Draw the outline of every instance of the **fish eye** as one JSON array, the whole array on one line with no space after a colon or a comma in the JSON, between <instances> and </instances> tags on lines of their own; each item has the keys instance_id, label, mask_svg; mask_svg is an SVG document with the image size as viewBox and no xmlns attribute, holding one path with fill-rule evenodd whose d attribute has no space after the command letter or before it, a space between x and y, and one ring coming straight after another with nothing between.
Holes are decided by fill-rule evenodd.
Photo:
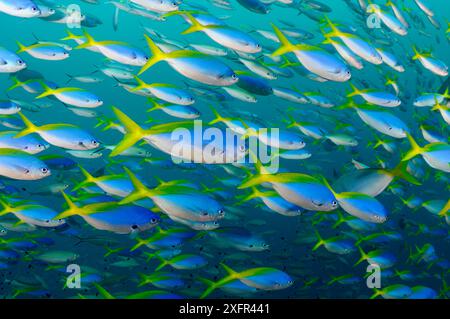
<instances>
[{"instance_id":1,"label":"fish eye","mask_svg":"<svg viewBox=\"0 0 450 319\"><path fill-rule=\"evenodd\" d=\"M131 229L134 230L138 229L138 226L137 225L133 225L132 224Z\"/></svg>"},{"instance_id":2,"label":"fish eye","mask_svg":"<svg viewBox=\"0 0 450 319\"><path fill-rule=\"evenodd\" d=\"M332 206L335 207L336 207L338 203L336 202L338 201L333 200L332 202Z\"/></svg>"},{"instance_id":3,"label":"fish eye","mask_svg":"<svg viewBox=\"0 0 450 319\"><path fill-rule=\"evenodd\" d=\"M234 80L238 79L237 78L236 74L232 74L231 78Z\"/></svg>"},{"instance_id":4,"label":"fish eye","mask_svg":"<svg viewBox=\"0 0 450 319\"><path fill-rule=\"evenodd\" d=\"M255 246L251 244L250 243L249 248L253 248Z\"/></svg>"},{"instance_id":5,"label":"fish eye","mask_svg":"<svg viewBox=\"0 0 450 319\"><path fill-rule=\"evenodd\" d=\"M219 209L217 212L218 214L222 216L223 214L224 216L224 210L223 209Z\"/></svg>"},{"instance_id":6,"label":"fish eye","mask_svg":"<svg viewBox=\"0 0 450 319\"><path fill-rule=\"evenodd\" d=\"M24 63L23 60L19 59L17 60L17 64L22 65Z\"/></svg>"},{"instance_id":7,"label":"fish eye","mask_svg":"<svg viewBox=\"0 0 450 319\"><path fill-rule=\"evenodd\" d=\"M25 170L25 174L29 174L30 172L30 170L26 169Z\"/></svg>"},{"instance_id":8,"label":"fish eye","mask_svg":"<svg viewBox=\"0 0 450 319\"><path fill-rule=\"evenodd\" d=\"M47 169L49 168L44 167L42 169L41 167L41 172L45 174L47 174L49 170Z\"/></svg>"},{"instance_id":9,"label":"fish eye","mask_svg":"<svg viewBox=\"0 0 450 319\"><path fill-rule=\"evenodd\" d=\"M155 218L153 218L149 221L153 224L155 224L159 221Z\"/></svg>"},{"instance_id":10,"label":"fish eye","mask_svg":"<svg viewBox=\"0 0 450 319\"><path fill-rule=\"evenodd\" d=\"M206 211L204 211L200 214L203 216L207 216L208 214L208 212Z\"/></svg>"},{"instance_id":11,"label":"fish eye","mask_svg":"<svg viewBox=\"0 0 450 319\"><path fill-rule=\"evenodd\" d=\"M98 145L98 142L96 140L92 140L91 143L94 145Z\"/></svg>"}]
</instances>

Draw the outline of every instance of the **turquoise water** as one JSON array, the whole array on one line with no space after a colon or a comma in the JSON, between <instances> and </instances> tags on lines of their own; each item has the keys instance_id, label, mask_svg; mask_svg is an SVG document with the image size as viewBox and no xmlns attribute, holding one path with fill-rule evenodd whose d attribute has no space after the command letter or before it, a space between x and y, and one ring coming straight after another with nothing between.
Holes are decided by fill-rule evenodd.
<instances>
[{"instance_id":1,"label":"turquoise water","mask_svg":"<svg viewBox=\"0 0 450 319\"><path fill-rule=\"evenodd\" d=\"M88 18L77 29L48 19L16 17L0 12L1 47L13 52L18 48L16 41L28 46L44 40L72 46L68 59L57 61L34 57L26 52L18 53L28 67L17 73L0 73L1 100L13 100L22 105L21 113L36 125L65 123L89 132L100 146L89 151L79 151L80 144L66 147L67 140L78 136L55 133L61 144L45 135L54 128L28 134L49 145L48 149L33 155L20 148L19 158L40 158L52 174L32 181L23 176L26 167L10 165L17 162L0 153L0 193L4 208L0 218L0 295L4 298L104 298L103 288L116 298L203 298L207 285L228 276L223 264L238 273L209 293L208 298L250 297L255 298L369 298L377 292L376 298L448 298L449 262L449 196L448 95L443 94L449 84L444 65L449 63L448 5L436 0L426 1L440 27L434 26L414 0L394 1L408 23L407 35L396 34L380 20L380 28L368 28L367 15L355 1L272 3L268 14L254 13L241 4L250 2L230 0L226 10L213 1L182 1L179 10L194 10L191 14L220 18L225 25L182 36L188 25L179 15L168 16L159 22L119 8L117 31L114 27L115 5L105 1L86 1L35 2L56 9L64 17L65 7L75 3ZM124 128L114 106L142 127L183 121L163 131L153 132L158 139L182 126L191 130L192 119L184 108L177 116L161 110L146 112L151 106L144 96L122 89L122 85L137 86L132 76L138 74L144 63L136 67L112 60L110 56L78 47L73 40L63 41L67 30L77 35L87 32L97 41L121 41L152 58L144 33L159 45L171 45L172 50L196 50L192 45L208 45L227 53L215 59L235 72L239 81L227 88L236 89L234 97L221 86L186 77L163 60L139 75L144 82L169 84L194 97L193 107L204 127L250 129L267 128L281 130L282 155L271 160L278 172L254 184L256 190L266 193L243 202L253 188L244 188L245 182L259 174L247 155L245 163L175 163L161 145L168 141L145 143L143 134L136 139L134 153L110 157L111 149L137 129ZM283 56L291 63L270 56L280 45L257 30L272 32L272 22L294 43L311 45L296 48L308 55L319 47L336 62L346 64L351 73L351 80L340 82L324 78L324 73L310 72L313 65L324 71L327 61L298 60L292 51ZM395 136L380 132L380 127L398 128L378 113L379 126L365 123L354 109L342 107L351 91L350 82L364 93L351 99L363 109L391 114L403 124L420 146L438 142L442 152L434 153L427 148L406 161L402 175L393 170L412 148L404 131ZM364 60L362 48L346 47L363 68L351 67L324 38L321 31L330 32L325 15L347 34L330 37L346 48L345 39L361 39L371 48L380 48L394 55L405 72L393 69L387 63L375 64ZM54 96L37 99L44 83L53 88L76 87L93 93L103 101L97 108L78 107ZM255 53L238 53L227 47L221 36L216 43L207 36L208 31L225 32L231 26L257 41L263 50ZM128 167L149 190L172 180L173 186L162 186L126 204L123 200L134 189L123 167ZM246 75L272 89L289 89L290 99L273 93L262 95L238 86ZM2 114L0 133L24 129L18 114ZM377 102L400 98L400 106L365 105L364 94L385 93ZM415 46L419 52L431 52L438 71L413 60ZM381 285L375 289L367 283L368 265L380 266ZM61 190L81 209L72 215L56 216L67 209ZM24 215L13 208L33 203L51 209L54 214L45 214L28 207ZM369 172L395 179L380 189L380 194L370 193L385 181L370 179ZM424 93L436 93L427 107L417 107L413 102ZM127 72L129 79L120 79L102 72L107 66ZM85 179L77 164L93 174L95 182L73 189ZM211 107L232 120L207 125L214 117ZM101 176L118 175L119 183L104 186ZM80 287L68 266L80 266ZM272 201L283 204L292 216L282 215ZM320 137L297 128L302 125L315 127ZM366 193L359 203L348 202L358 196L338 192ZM396 18L391 8L378 1L384 13ZM270 70L277 79L264 79L263 70ZM327 99L332 107L318 106L317 99ZM113 44L99 42L93 47L106 49ZM260 67L247 69L240 58ZM205 64L209 57L201 56L194 66ZM386 82L387 78L395 80L400 92ZM23 83L9 91L15 77ZM109 130L105 128L104 118L115 123ZM165 13L146 10L147 14L161 17ZM305 98L303 103L292 102L293 96ZM64 220L57 225L49 225L52 218ZM242 96L257 100L253 104L241 100ZM382 220L375 223L374 216L381 211ZM325 245L314 247L321 238L325 238ZM103 206L85 206L94 203L111 203ZM128 9L145 10L129 3ZM331 184L332 193L323 181L323 177ZM54 165L54 156L65 166ZM306 30L311 36L297 36ZM193 57L191 52L177 58ZM201 215L207 211L217 217ZM173 102L156 98L159 103ZM1 143L0 149L12 149ZM358 264L361 254L367 258Z\"/></svg>"}]
</instances>

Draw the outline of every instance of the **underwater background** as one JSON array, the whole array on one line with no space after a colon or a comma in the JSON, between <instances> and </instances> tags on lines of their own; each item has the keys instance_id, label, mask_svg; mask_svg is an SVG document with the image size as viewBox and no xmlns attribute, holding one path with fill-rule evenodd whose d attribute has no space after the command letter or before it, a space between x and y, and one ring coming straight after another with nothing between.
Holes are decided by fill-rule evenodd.
<instances>
[{"instance_id":1,"label":"underwater background","mask_svg":"<svg viewBox=\"0 0 450 319\"><path fill-rule=\"evenodd\" d=\"M20 163L39 157L52 173L44 178L28 179L7 175L16 168L7 153L0 153L0 231L0 298L242 298L447 298L450 266L449 205L448 87L449 33L450 6L445 1L427 0L425 11L415 0L393 1L408 23L406 36L395 33L381 19L361 7L362 0L311 1L187 0L178 2L176 10L152 10L132 1L70 1L33 1L36 5L56 10L50 17L22 17L0 12L0 47L12 52L19 50L17 41L26 46L47 41L71 46L68 58L59 61L31 56L32 46L17 55L27 64L24 70L0 73L1 102L14 101L22 107L20 113L36 125L64 123L74 125L94 135L100 146L83 151L62 145L76 133L35 131L30 134L49 146L37 154L20 150ZM279 128L283 144L278 169L271 177L261 178L261 168L251 163L173 163L171 155L139 136L129 154L110 153L130 130L112 105L142 127L174 122L202 120L205 127L219 114L225 119L209 125L225 128ZM224 85L211 85L183 75L163 60L138 75L144 64L131 66L66 39L68 30L77 36L90 35L97 41L90 48L124 45L143 51L149 60L154 54L143 35L174 50L200 51L195 44L222 49L214 58L233 69L238 79L231 94ZM297 46L277 57L271 54L280 47L272 23L294 44L304 43L325 52L350 68L352 78L337 82L309 69L308 62L326 70L328 61L298 60L297 49L310 55L314 48ZM258 42L263 50L251 54L225 47L219 26L182 35L192 21L188 14L201 20L210 15ZM187 108L175 108L169 89L165 100L143 88L133 91L135 76L147 83L171 84L196 100ZM99 107L82 107L61 101L55 88L75 87L91 92L103 100ZM391 53L402 68L395 69L386 63L374 64L364 59L366 48L381 48ZM9 113L1 107L0 133L24 130L23 120L17 112ZM74 3L85 17L78 29L61 21ZM359 69L349 64L325 38L336 40L363 66ZM330 199L331 208L321 204L314 209L293 198L313 197ZM135 178L146 185L147 193L124 204L122 192L138 193ZM78 207L106 202L112 205L82 208L72 214L60 215L68 208L62 192ZM381 277L381 286L368 286L368 265L374 265ZM382 1L375 1L387 17L399 22L391 6ZM59 52L61 45L36 46L44 55ZM380 112L367 121L350 100L363 110ZM383 128L398 125L401 137L383 133ZM412 138L422 147L409 159ZM355 37L364 41L369 47L346 45ZM164 106L151 112L148 96ZM71 265L80 266L79 287ZM219 43L208 37L207 31L219 33ZM102 176L117 176L116 184L110 180L102 184ZM332 35L331 20L343 32ZM427 93L424 106L416 106L417 99ZM42 213L36 208L22 205L38 205L51 209ZM4 144L0 135L0 149L21 149ZM391 114L401 122L382 117L383 111ZM426 8L432 8L434 22L430 22ZM48 96L36 99L48 85ZM402 104L385 107L398 97ZM350 83L360 90L351 96ZM255 80L246 84L240 81L245 76ZM259 30L270 32L273 38L267 38ZM255 83L270 91L261 93ZM284 87L284 95L272 91ZM263 77L267 70L276 78ZM78 164L92 176L83 175ZM424 56L417 58L414 48ZM371 193L382 186L379 194ZM193 55L180 55L173 60Z\"/></svg>"}]
</instances>

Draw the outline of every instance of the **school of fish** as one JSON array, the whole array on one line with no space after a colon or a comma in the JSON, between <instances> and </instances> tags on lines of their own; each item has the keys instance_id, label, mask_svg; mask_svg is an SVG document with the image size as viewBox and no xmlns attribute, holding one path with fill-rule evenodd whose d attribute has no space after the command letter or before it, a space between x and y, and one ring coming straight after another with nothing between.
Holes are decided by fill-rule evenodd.
<instances>
[{"instance_id":1,"label":"school of fish","mask_svg":"<svg viewBox=\"0 0 450 319\"><path fill-rule=\"evenodd\" d=\"M124 298L128 299L231 298L347 298L430 299L450 297L450 136L450 82L447 65L450 61L450 7L445 1L427 0L239 0L0 0L0 94L0 298ZM238 142L220 141L211 149L210 139L174 141L175 130L197 137L199 122L204 130L236 135ZM251 140L270 149L269 161L263 161L251 144ZM175 152L180 145L191 152Z\"/></svg>"}]
</instances>

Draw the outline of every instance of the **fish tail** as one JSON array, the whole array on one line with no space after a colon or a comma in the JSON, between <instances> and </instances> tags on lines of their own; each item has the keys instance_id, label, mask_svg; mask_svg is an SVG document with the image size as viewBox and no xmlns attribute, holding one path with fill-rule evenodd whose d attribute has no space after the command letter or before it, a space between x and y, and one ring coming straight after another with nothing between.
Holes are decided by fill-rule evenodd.
<instances>
[{"instance_id":1,"label":"fish tail","mask_svg":"<svg viewBox=\"0 0 450 319\"><path fill-rule=\"evenodd\" d=\"M111 120L107 118L97 118L98 122L95 127L97 127L96 128L101 126L104 125L104 128L103 126L102 131L106 131L111 129L112 127L117 126L119 125L115 123Z\"/></svg>"},{"instance_id":2,"label":"fish tail","mask_svg":"<svg viewBox=\"0 0 450 319\"><path fill-rule=\"evenodd\" d=\"M202 25L189 13L186 15L191 23L191 26L187 29L182 32L183 35L201 31L205 29L206 27Z\"/></svg>"},{"instance_id":3,"label":"fish tail","mask_svg":"<svg viewBox=\"0 0 450 319\"><path fill-rule=\"evenodd\" d=\"M338 277L336 277L332 276L330 280L328 281L326 285L329 286L333 285L333 284L339 280Z\"/></svg>"},{"instance_id":4,"label":"fish tail","mask_svg":"<svg viewBox=\"0 0 450 319\"><path fill-rule=\"evenodd\" d=\"M369 0L368 2L369 4L366 9L366 12L369 13L376 13L380 11L381 11L376 5L372 5L372 2ZM387 3L386 6L388 5Z\"/></svg>"},{"instance_id":5,"label":"fish tail","mask_svg":"<svg viewBox=\"0 0 450 319\"><path fill-rule=\"evenodd\" d=\"M107 257L108 257L114 253L114 250L110 248L107 246L103 247L108 251L102 256L106 258Z\"/></svg>"},{"instance_id":6,"label":"fish tail","mask_svg":"<svg viewBox=\"0 0 450 319\"><path fill-rule=\"evenodd\" d=\"M139 78L140 77L134 76L134 78L138 85L131 90L134 91L138 91L143 89L149 86L149 85Z\"/></svg>"},{"instance_id":7,"label":"fish tail","mask_svg":"<svg viewBox=\"0 0 450 319\"><path fill-rule=\"evenodd\" d=\"M408 133L406 133L407 135L408 141L410 142L411 146L411 150L409 150L407 154L402 158L402 161L407 161L413 158L418 155L422 154L423 153L423 149L419 146L412 136Z\"/></svg>"},{"instance_id":8,"label":"fish tail","mask_svg":"<svg viewBox=\"0 0 450 319\"><path fill-rule=\"evenodd\" d=\"M406 161L402 161L392 170L389 172L396 177L401 178L412 184L417 185L421 185L420 181L417 180L413 175L408 172L407 167L408 162Z\"/></svg>"},{"instance_id":9,"label":"fish tail","mask_svg":"<svg viewBox=\"0 0 450 319\"><path fill-rule=\"evenodd\" d=\"M93 284L103 298L108 299L114 299L116 298L112 295L104 288L97 283L94 282Z\"/></svg>"},{"instance_id":10,"label":"fish tail","mask_svg":"<svg viewBox=\"0 0 450 319\"><path fill-rule=\"evenodd\" d=\"M238 273L232 269L228 266L223 263L220 263L220 266L222 266L222 268L226 271L228 275L233 276L234 276Z\"/></svg>"},{"instance_id":11,"label":"fish tail","mask_svg":"<svg viewBox=\"0 0 450 319\"><path fill-rule=\"evenodd\" d=\"M347 94L347 97L351 97L360 95L362 93L356 86L351 83L349 83L351 87L352 91L351 93Z\"/></svg>"},{"instance_id":12,"label":"fish tail","mask_svg":"<svg viewBox=\"0 0 450 319\"><path fill-rule=\"evenodd\" d=\"M66 80L66 84L70 83L73 79L73 76L67 73L66 72L66 76L69 78L67 82Z\"/></svg>"},{"instance_id":13,"label":"fish tail","mask_svg":"<svg viewBox=\"0 0 450 319\"><path fill-rule=\"evenodd\" d=\"M342 110L346 109L357 108L358 106L354 101L353 99L349 98L348 97L347 101L342 104L335 107L336 110Z\"/></svg>"},{"instance_id":14,"label":"fish tail","mask_svg":"<svg viewBox=\"0 0 450 319\"><path fill-rule=\"evenodd\" d=\"M134 202L139 200L160 193L157 191L148 189L127 167L124 167L125 172L126 172L130 179L135 190L119 202L119 205L122 205Z\"/></svg>"},{"instance_id":15,"label":"fish tail","mask_svg":"<svg viewBox=\"0 0 450 319\"><path fill-rule=\"evenodd\" d=\"M156 254L154 253L144 252L143 254L147 256L146 262L148 262L156 256Z\"/></svg>"},{"instance_id":16,"label":"fish tail","mask_svg":"<svg viewBox=\"0 0 450 319\"><path fill-rule=\"evenodd\" d=\"M266 182L270 182L271 178L271 172L265 167L263 165L256 155L253 151L249 150L249 154L251 162L255 163L255 169L256 167L257 174L253 175L248 174L248 177L244 180L240 186L238 186L238 189L242 189L258 185Z\"/></svg>"},{"instance_id":17,"label":"fish tail","mask_svg":"<svg viewBox=\"0 0 450 319\"><path fill-rule=\"evenodd\" d=\"M6 215L10 212L11 208L7 202L3 201L4 200L0 198L0 205L2 206L2 210L0 212L0 216L2 216Z\"/></svg>"},{"instance_id":18,"label":"fish tail","mask_svg":"<svg viewBox=\"0 0 450 319\"><path fill-rule=\"evenodd\" d=\"M325 21L330 28L331 30L332 31L323 35L326 37L335 37L342 36L342 33L330 19L325 14L324 19Z\"/></svg>"},{"instance_id":19,"label":"fish tail","mask_svg":"<svg viewBox=\"0 0 450 319\"><path fill-rule=\"evenodd\" d=\"M148 97L146 100L154 106L147 111L148 112L152 112L152 111L164 108L164 105L159 103L156 99L152 97ZM151 120L153 120L152 118Z\"/></svg>"},{"instance_id":20,"label":"fish tail","mask_svg":"<svg viewBox=\"0 0 450 319\"><path fill-rule=\"evenodd\" d=\"M83 30L84 38L87 40L83 43L78 45L75 49L82 49L90 47L97 46L99 43L95 41L95 39L85 30Z\"/></svg>"},{"instance_id":21,"label":"fish tail","mask_svg":"<svg viewBox=\"0 0 450 319\"><path fill-rule=\"evenodd\" d=\"M287 38L278 27L273 24L272 23L273 30L274 28L275 33L281 44L281 45L277 50L272 53L272 56L277 56L284 55L284 54L298 50L298 48L290 42Z\"/></svg>"},{"instance_id":22,"label":"fish tail","mask_svg":"<svg viewBox=\"0 0 450 319\"><path fill-rule=\"evenodd\" d=\"M10 91L16 88L23 86L26 82L23 82L19 80L16 76L12 76L11 79L11 80L15 83L6 90L9 91Z\"/></svg>"},{"instance_id":23,"label":"fish tail","mask_svg":"<svg viewBox=\"0 0 450 319\"><path fill-rule=\"evenodd\" d=\"M118 203L120 205L124 205L132 203L142 199L146 197L146 194L136 189L124 198Z\"/></svg>"},{"instance_id":24,"label":"fish tail","mask_svg":"<svg viewBox=\"0 0 450 319\"><path fill-rule=\"evenodd\" d=\"M448 298L447 294L450 290L450 288L447 283L445 279L445 275L443 274L441 275L442 283L442 289L440 289L439 297L442 298Z\"/></svg>"},{"instance_id":25,"label":"fish tail","mask_svg":"<svg viewBox=\"0 0 450 319\"><path fill-rule=\"evenodd\" d=\"M449 199L442 209L438 214L438 216L447 216L449 212L450 208L450 201Z\"/></svg>"},{"instance_id":26,"label":"fish tail","mask_svg":"<svg viewBox=\"0 0 450 319\"><path fill-rule=\"evenodd\" d=\"M422 57L422 54L418 51L416 46L414 44L412 48L413 49L414 55L412 58L412 60L416 60Z\"/></svg>"},{"instance_id":27,"label":"fish tail","mask_svg":"<svg viewBox=\"0 0 450 319\"><path fill-rule=\"evenodd\" d=\"M86 170L80 165L79 164L79 168L82 174L84 175L85 179L85 180L77 184L73 189L73 191L79 190L79 189L84 187L89 184L94 183L95 183L96 179Z\"/></svg>"},{"instance_id":28,"label":"fish tail","mask_svg":"<svg viewBox=\"0 0 450 319\"><path fill-rule=\"evenodd\" d=\"M440 110L446 111L450 109L447 106L440 104L435 95L435 104L432 108L431 110L434 111L442 111Z\"/></svg>"},{"instance_id":29,"label":"fish tail","mask_svg":"<svg viewBox=\"0 0 450 319\"><path fill-rule=\"evenodd\" d=\"M336 42L335 41L331 39L330 35L328 34L323 33L324 39L321 43L324 44L334 44L332 43L336 44Z\"/></svg>"},{"instance_id":30,"label":"fish tail","mask_svg":"<svg viewBox=\"0 0 450 319\"><path fill-rule=\"evenodd\" d=\"M60 39L60 40L64 41L71 40L75 40L81 39L85 38L82 36L78 36L74 35L71 31L67 30L66 29L67 35L67 36L63 38Z\"/></svg>"},{"instance_id":31,"label":"fish tail","mask_svg":"<svg viewBox=\"0 0 450 319\"><path fill-rule=\"evenodd\" d=\"M289 123L286 128L290 128L298 126L298 124L292 115L288 114L287 116L288 116L290 122Z\"/></svg>"},{"instance_id":32,"label":"fish tail","mask_svg":"<svg viewBox=\"0 0 450 319\"><path fill-rule=\"evenodd\" d=\"M17 45L18 45L19 49L17 52L17 53L21 53L27 51L28 48L18 41L16 41Z\"/></svg>"},{"instance_id":33,"label":"fish tail","mask_svg":"<svg viewBox=\"0 0 450 319\"><path fill-rule=\"evenodd\" d=\"M155 270L155 271L159 271L160 270L169 264L169 261L165 260L165 259L158 255L155 255L155 257L161 261L161 262Z\"/></svg>"},{"instance_id":34,"label":"fish tail","mask_svg":"<svg viewBox=\"0 0 450 319\"><path fill-rule=\"evenodd\" d=\"M148 69L157 63L167 58L167 54L162 51L153 41L148 35L144 35L148 46L152 54L152 56L147 62L141 69L138 74L139 76L143 73Z\"/></svg>"},{"instance_id":35,"label":"fish tail","mask_svg":"<svg viewBox=\"0 0 450 319\"><path fill-rule=\"evenodd\" d=\"M334 229L335 229L340 225L346 221L346 220L343 215L339 212L338 213L338 218L337 220L332 227Z\"/></svg>"},{"instance_id":36,"label":"fish tail","mask_svg":"<svg viewBox=\"0 0 450 319\"><path fill-rule=\"evenodd\" d=\"M200 277L196 278L201 282L205 284L207 287L207 288L202 294L199 298L202 299L206 298L208 296L214 291L218 288L217 287L216 283L208 279Z\"/></svg>"},{"instance_id":37,"label":"fish tail","mask_svg":"<svg viewBox=\"0 0 450 319\"><path fill-rule=\"evenodd\" d=\"M320 247L325 244L325 242L318 231L315 228L314 231L318 240L318 241L312 249L312 251L315 251Z\"/></svg>"},{"instance_id":38,"label":"fish tail","mask_svg":"<svg viewBox=\"0 0 450 319\"><path fill-rule=\"evenodd\" d=\"M374 299L381 295L382 295L383 291L382 293L382 290L374 289L374 294L368 299Z\"/></svg>"},{"instance_id":39,"label":"fish tail","mask_svg":"<svg viewBox=\"0 0 450 319\"><path fill-rule=\"evenodd\" d=\"M26 136L33 133L37 132L38 128L38 127L31 122L27 117L20 112L18 114L22 120L25 125L25 129L24 129L17 134L16 133L15 138L18 138Z\"/></svg>"},{"instance_id":40,"label":"fish tail","mask_svg":"<svg viewBox=\"0 0 450 319\"><path fill-rule=\"evenodd\" d=\"M264 174L257 174L246 178L238 188L239 189L244 189L250 187L256 186L269 181L270 177L270 175Z\"/></svg>"},{"instance_id":41,"label":"fish tail","mask_svg":"<svg viewBox=\"0 0 450 319\"><path fill-rule=\"evenodd\" d=\"M367 259L367 255L363 250L360 245L359 247L358 245L358 249L361 255L360 259L353 265L356 266L360 264L362 262Z\"/></svg>"},{"instance_id":42,"label":"fish tail","mask_svg":"<svg viewBox=\"0 0 450 319\"><path fill-rule=\"evenodd\" d=\"M40 80L39 81L40 84L44 90L45 91L34 99L39 99L52 95L56 93L56 89L53 89L49 87L46 83Z\"/></svg>"},{"instance_id":43,"label":"fish tail","mask_svg":"<svg viewBox=\"0 0 450 319\"><path fill-rule=\"evenodd\" d=\"M256 187L252 186L251 188L251 192L247 195L241 196L236 198L240 199L240 201L234 205L238 206L244 203L253 199L258 198L263 196L263 193L259 191Z\"/></svg>"},{"instance_id":44,"label":"fish tail","mask_svg":"<svg viewBox=\"0 0 450 319\"><path fill-rule=\"evenodd\" d=\"M165 108L163 107L165 106L159 103L153 99L149 98L149 103L150 101L153 105L152 107L147 110L147 112L151 112ZM147 123L151 122L154 120L150 120L145 123Z\"/></svg>"},{"instance_id":45,"label":"fish tail","mask_svg":"<svg viewBox=\"0 0 450 319\"><path fill-rule=\"evenodd\" d=\"M61 193L64 199L68 206L68 209L54 217L53 220L61 219L64 218L76 215L81 215L83 212L69 197L64 191L61 191Z\"/></svg>"},{"instance_id":46,"label":"fish tail","mask_svg":"<svg viewBox=\"0 0 450 319\"><path fill-rule=\"evenodd\" d=\"M149 283L150 283L149 277L151 276L148 276L142 273L138 273L139 278L140 276L140 281L137 287L141 287Z\"/></svg>"},{"instance_id":47,"label":"fish tail","mask_svg":"<svg viewBox=\"0 0 450 319\"><path fill-rule=\"evenodd\" d=\"M29 291L29 289L25 288L17 288L16 290L15 288L13 295L12 294L12 299L14 299L23 294Z\"/></svg>"},{"instance_id":48,"label":"fish tail","mask_svg":"<svg viewBox=\"0 0 450 319\"><path fill-rule=\"evenodd\" d=\"M380 139L377 139L377 142L374 144L373 149L377 149L378 148L384 144L384 141Z\"/></svg>"},{"instance_id":49,"label":"fish tail","mask_svg":"<svg viewBox=\"0 0 450 319\"><path fill-rule=\"evenodd\" d=\"M216 109L212 106L210 106L211 109L215 117L215 118L207 124L211 125L219 123L224 122L226 119L220 115Z\"/></svg>"},{"instance_id":50,"label":"fish tail","mask_svg":"<svg viewBox=\"0 0 450 319\"><path fill-rule=\"evenodd\" d=\"M117 144L109 156L112 157L117 156L138 142L145 135L145 131L136 123L124 113L119 109L113 106L113 111L121 123L124 125L126 132L121 142Z\"/></svg>"},{"instance_id":51,"label":"fish tail","mask_svg":"<svg viewBox=\"0 0 450 319\"><path fill-rule=\"evenodd\" d=\"M132 247L131 247L129 251L132 252L136 250L140 247L147 244L147 241L141 238L137 237L136 236L137 243Z\"/></svg>"}]
</instances>

